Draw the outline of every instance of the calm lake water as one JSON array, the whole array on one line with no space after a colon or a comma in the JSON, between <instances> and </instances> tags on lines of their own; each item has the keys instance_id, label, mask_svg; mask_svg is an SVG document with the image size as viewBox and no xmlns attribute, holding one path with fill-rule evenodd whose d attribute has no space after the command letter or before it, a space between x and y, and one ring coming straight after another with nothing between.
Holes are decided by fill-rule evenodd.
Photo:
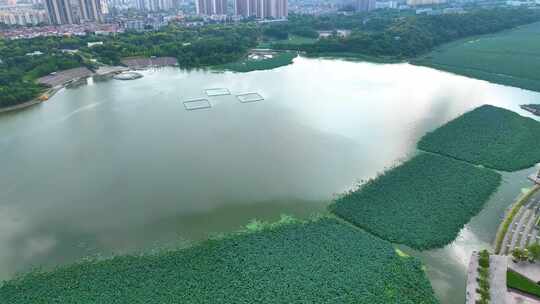
<instances>
[{"instance_id":1,"label":"calm lake water","mask_svg":"<svg viewBox=\"0 0 540 304\"><path fill-rule=\"evenodd\" d=\"M331 60L297 58L293 65L272 70L246 73L215 73L204 71L184 71L173 68L143 71L144 78L131 81L110 80L61 91L49 101L22 111L0 115L0 280L9 278L18 272L72 262L86 256L145 251L158 247L185 246L213 234L237 230L253 219L276 220L281 213L304 217L322 211L334 197L415 153L415 144L422 135L465 112L486 103L504 107L526 115L517 105L539 102L540 94L471 79L408 64L377 64ZM468 224L455 242L442 249L415 254L424 260L434 287L442 303L463 303L466 265L471 251L489 246L504 210L529 183L525 177L532 169L505 175L505 182L483 211ZM234 94L257 92L266 100L242 104L233 96L207 97L213 105L210 109L185 111L182 100L205 97L204 89L227 88Z\"/></svg>"}]
</instances>

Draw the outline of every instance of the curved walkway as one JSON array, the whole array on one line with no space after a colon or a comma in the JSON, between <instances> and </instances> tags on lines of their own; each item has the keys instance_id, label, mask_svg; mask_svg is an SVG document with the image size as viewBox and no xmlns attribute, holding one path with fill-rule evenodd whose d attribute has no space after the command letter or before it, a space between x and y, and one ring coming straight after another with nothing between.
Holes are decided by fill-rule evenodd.
<instances>
[{"instance_id":1,"label":"curved walkway","mask_svg":"<svg viewBox=\"0 0 540 304\"><path fill-rule=\"evenodd\" d=\"M500 251L500 254L510 254L514 248L525 248L530 244L534 242L540 241L540 237L539 228L535 225L540 215L540 193L535 193L520 209L513 219L504 237Z\"/></svg>"}]
</instances>

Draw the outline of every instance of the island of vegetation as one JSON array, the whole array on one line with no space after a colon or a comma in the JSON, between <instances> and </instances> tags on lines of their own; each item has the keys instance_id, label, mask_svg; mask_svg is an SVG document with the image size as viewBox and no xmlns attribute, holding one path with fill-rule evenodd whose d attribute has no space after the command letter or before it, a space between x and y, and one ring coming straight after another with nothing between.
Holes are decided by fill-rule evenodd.
<instances>
[{"instance_id":1,"label":"island of vegetation","mask_svg":"<svg viewBox=\"0 0 540 304\"><path fill-rule=\"evenodd\" d=\"M99 261L86 261L49 272L33 272L5 283L0 288L0 303L20 304L33 303L145 303L309 303L434 304L438 302L419 261L415 258L398 255L391 244L333 218L325 218L304 222L295 221L285 216L280 223L271 225L251 224L252 231L227 236L217 240L209 240L191 248L164 252L152 255L121 256Z\"/></svg>"},{"instance_id":2,"label":"island of vegetation","mask_svg":"<svg viewBox=\"0 0 540 304\"><path fill-rule=\"evenodd\" d=\"M489 169L478 168L466 163L446 157L428 153L421 153L403 164L388 171L338 199L330 206L330 210L338 216L371 233L394 243L404 244L416 249L429 249L443 246L454 240L463 226L482 209L484 204L500 184L501 178L499 174Z\"/></svg>"},{"instance_id":3,"label":"island of vegetation","mask_svg":"<svg viewBox=\"0 0 540 304\"><path fill-rule=\"evenodd\" d=\"M294 52L287 51L283 52L272 52L261 50L250 53L248 56L238 61L221 65L214 67L217 69L228 70L238 72L247 72L259 70L265 70L272 69L290 64L294 61L292 60L298 55Z\"/></svg>"},{"instance_id":4,"label":"island of vegetation","mask_svg":"<svg viewBox=\"0 0 540 304\"><path fill-rule=\"evenodd\" d=\"M540 123L530 118L524 117L512 111L488 105L484 105L453 120L436 130L425 135L418 144L418 148L422 150L437 153L494 169L506 171L513 171L530 167L540 161Z\"/></svg>"},{"instance_id":5,"label":"island of vegetation","mask_svg":"<svg viewBox=\"0 0 540 304\"><path fill-rule=\"evenodd\" d=\"M27 102L40 95L46 88L36 83L36 79L56 71L84 66L94 70L99 64L120 65L124 57L175 57L179 67L184 68L215 66L238 71L248 71L278 67L292 62L293 53L283 53L271 60L249 61L248 55L254 47L267 47L277 50L301 51L309 56L329 56L352 57L380 62L408 60L424 54L445 43L470 36L493 33L540 20L540 9L473 9L465 14L431 15L415 15L408 12L389 12L384 10L366 14L310 16L292 14L287 22L260 24L253 22L244 22L232 24L212 24L199 27L186 27L172 24L159 31L140 32L129 32L109 36L95 35L64 37L40 37L32 39L0 40L0 109ZM319 37L321 32L331 33L325 37Z\"/></svg>"}]
</instances>

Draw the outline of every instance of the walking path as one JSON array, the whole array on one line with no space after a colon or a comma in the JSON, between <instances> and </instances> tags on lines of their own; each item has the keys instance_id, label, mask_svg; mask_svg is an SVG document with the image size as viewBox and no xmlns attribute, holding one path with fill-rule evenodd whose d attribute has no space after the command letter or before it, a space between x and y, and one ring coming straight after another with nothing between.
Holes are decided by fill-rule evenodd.
<instances>
[{"instance_id":1,"label":"walking path","mask_svg":"<svg viewBox=\"0 0 540 304\"><path fill-rule=\"evenodd\" d=\"M508 264L506 256L498 255L490 255L490 263L489 267L490 275L489 279L490 281L490 295L492 304L505 304L507 297L507 288L506 275Z\"/></svg>"},{"instance_id":2,"label":"walking path","mask_svg":"<svg viewBox=\"0 0 540 304\"><path fill-rule=\"evenodd\" d=\"M503 240L501 247L500 254L510 255L514 248L525 248L531 243L540 241L539 230L536 224L540 214L540 193L535 193L519 210L513 219Z\"/></svg>"},{"instance_id":3,"label":"walking path","mask_svg":"<svg viewBox=\"0 0 540 304\"><path fill-rule=\"evenodd\" d=\"M467 272L466 298L465 304L475 304L477 299L477 294L476 290L478 286L477 279L476 281L477 276L478 260L478 255L475 251L471 256Z\"/></svg>"}]
</instances>

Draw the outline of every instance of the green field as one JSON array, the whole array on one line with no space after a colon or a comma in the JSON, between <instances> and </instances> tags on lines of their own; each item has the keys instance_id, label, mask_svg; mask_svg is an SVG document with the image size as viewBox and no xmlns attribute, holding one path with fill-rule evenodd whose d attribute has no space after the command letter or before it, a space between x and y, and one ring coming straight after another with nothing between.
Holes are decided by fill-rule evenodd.
<instances>
[{"instance_id":1,"label":"green field","mask_svg":"<svg viewBox=\"0 0 540 304\"><path fill-rule=\"evenodd\" d=\"M428 66L458 74L485 80L496 83L518 87L531 90L540 91L540 23L534 23L495 34L473 37L447 44L436 49L427 55L412 61L416 64Z\"/></svg>"},{"instance_id":2,"label":"green field","mask_svg":"<svg viewBox=\"0 0 540 304\"><path fill-rule=\"evenodd\" d=\"M267 70L291 64L293 60L297 55L296 53L292 52L279 52L274 55L274 57L267 59L263 59L257 60L246 58L236 62L220 65L215 67L216 69L225 70L229 70L237 72L247 72L259 70Z\"/></svg>"},{"instance_id":3,"label":"green field","mask_svg":"<svg viewBox=\"0 0 540 304\"><path fill-rule=\"evenodd\" d=\"M514 289L521 291L525 293L531 294L537 297L540 297L540 286L526 277L518 273L508 269L507 274L507 286Z\"/></svg>"},{"instance_id":4,"label":"green field","mask_svg":"<svg viewBox=\"0 0 540 304\"><path fill-rule=\"evenodd\" d=\"M484 105L457 118L423 137L418 144L418 148L422 150L441 154L491 168L507 171L513 171L530 167L540 161L540 123L530 118L521 116L514 112L504 109L488 105Z\"/></svg>"},{"instance_id":5,"label":"green field","mask_svg":"<svg viewBox=\"0 0 540 304\"><path fill-rule=\"evenodd\" d=\"M397 254L391 244L334 219L327 218L308 222L293 222L289 219L283 224L266 227L255 232L237 234L217 240L210 240L191 248L152 255L134 256L119 256L112 259L93 262L83 262L48 272L34 272L5 283L0 288L0 303L18 304L25 303L143 303L147 304L182 303L355 303L385 304L392 303L408 304L437 303L430 284L418 260L411 257L402 257Z\"/></svg>"},{"instance_id":6,"label":"green field","mask_svg":"<svg viewBox=\"0 0 540 304\"><path fill-rule=\"evenodd\" d=\"M314 43L318 40L314 38L309 38L290 34L288 38L289 39L279 40L274 40L264 41L260 43L259 42L258 48L272 48L273 44L282 44L295 45L312 44Z\"/></svg>"},{"instance_id":7,"label":"green field","mask_svg":"<svg viewBox=\"0 0 540 304\"><path fill-rule=\"evenodd\" d=\"M453 241L463 226L482 209L484 204L500 183L501 179L500 175L492 170L479 168L457 160L433 154L423 153L368 182L357 190L349 193L338 199L330 206L330 210L340 217L375 235L392 242L407 245L416 249L427 249L441 247Z\"/></svg>"}]
</instances>

